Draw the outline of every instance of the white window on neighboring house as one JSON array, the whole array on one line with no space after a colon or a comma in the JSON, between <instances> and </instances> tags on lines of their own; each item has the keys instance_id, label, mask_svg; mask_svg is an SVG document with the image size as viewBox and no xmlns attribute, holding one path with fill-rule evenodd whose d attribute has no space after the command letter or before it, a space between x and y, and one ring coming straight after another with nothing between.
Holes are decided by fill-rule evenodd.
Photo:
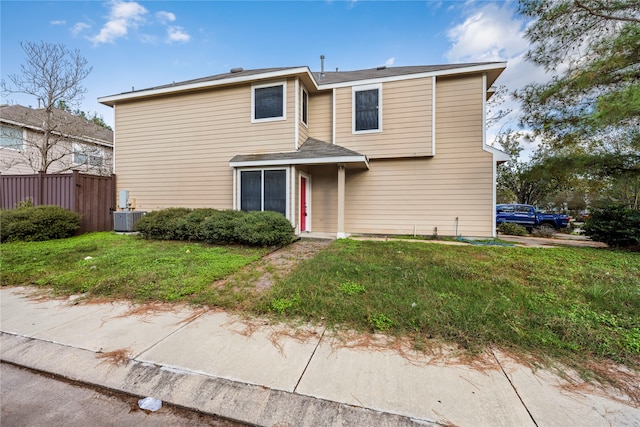
<instances>
[{"instance_id":1,"label":"white window on neighboring house","mask_svg":"<svg viewBox=\"0 0 640 427\"><path fill-rule=\"evenodd\" d=\"M352 88L352 105L353 133L365 133L380 132L382 129L382 88L381 84L374 84L362 86Z\"/></svg>"},{"instance_id":2,"label":"white window on neighboring house","mask_svg":"<svg viewBox=\"0 0 640 427\"><path fill-rule=\"evenodd\" d=\"M96 147L89 147L78 144L74 144L73 163L77 165L86 165L96 167L102 167L104 160L104 153L103 149Z\"/></svg>"},{"instance_id":3,"label":"white window on neighboring house","mask_svg":"<svg viewBox=\"0 0 640 427\"><path fill-rule=\"evenodd\" d=\"M252 86L252 122L263 122L281 120L286 120L286 82L271 83Z\"/></svg>"},{"instance_id":4,"label":"white window on neighboring house","mask_svg":"<svg viewBox=\"0 0 640 427\"><path fill-rule=\"evenodd\" d=\"M262 170L246 170L240 171L240 209L246 211L276 211L286 216L287 210L287 173L286 169L266 169Z\"/></svg>"},{"instance_id":5,"label":"white window on neighboring house","mask_svg":"<svg viewBox=\"0 0 640 427\"><path fill-rule=\"evenodd\" d=\"M23 132L22 129L14 128L5 126L1 126L0 133L0 147L12 149L17 150L23 150L24 148Z\"/></svg>"}]
</instances>

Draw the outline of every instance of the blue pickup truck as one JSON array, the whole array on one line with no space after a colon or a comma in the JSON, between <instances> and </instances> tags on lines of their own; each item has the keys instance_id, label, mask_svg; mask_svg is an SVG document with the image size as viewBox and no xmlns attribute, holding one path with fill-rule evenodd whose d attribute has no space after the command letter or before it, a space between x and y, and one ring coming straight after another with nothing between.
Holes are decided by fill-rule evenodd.
<instances>
[{"instance_id":1,"label":"blue pickup truck","mask_svg":"<svg viewBox=\"0 0 640 427\"><path fill-rule=\"evenodd\" d=\"M502 222L515 223L524 227L531 231L534 227L541 228L552 228L556 230L561 228L565 228L569 226L570 219L567 215L561 214L548 214L537 211L532 205L518 204L498 204L496 207L496 222L499 226Z\"/></svg>"}]
</instances>

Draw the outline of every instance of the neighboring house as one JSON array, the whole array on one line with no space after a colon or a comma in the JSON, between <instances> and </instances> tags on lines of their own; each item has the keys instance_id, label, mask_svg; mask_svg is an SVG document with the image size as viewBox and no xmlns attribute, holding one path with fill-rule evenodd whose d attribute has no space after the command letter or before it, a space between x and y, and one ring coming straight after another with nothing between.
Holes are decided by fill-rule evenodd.
<instances>
[{"instance_id":1,"label":"neighboring house","mask_svg":"<svg viewBox=\"0 0 640 427\"><path fill-rule=\"evenodd\" d=\"M99 102L114 108L116 133L115 156L118 189L127 189L138 210L153 210L170 207L211 207L219 209L272 210L283 213L299 233L330 233L340 238L352 234L393 234L495 236L495 179L497 163L508 159L507 155L485 144L486 101L492 92L489 88L506 67L504 62L429 66L385 67L357 71L312 73L308 67L275 68L252 70L234 69L229 73L99 98Z\"/></svg>"},{"instance_id":2,"label":"neighboring house","mask_svg":"<svg viewBox=\"0 0 640 427\"><path fill-rule=\"evenodd\" d=\"M55 108L53 115L55 129L49 137L50 148L46 157L51 164L47 169L46 173L67 173L75 170L85 173L100 175L108 175L112 174L113 132L86 119ZM43 122L46 118L43 109L34 109L18 105L0 105L0 174L32 174L42 171L42 157L44 142Z\"/></svg>"}]
</instances>

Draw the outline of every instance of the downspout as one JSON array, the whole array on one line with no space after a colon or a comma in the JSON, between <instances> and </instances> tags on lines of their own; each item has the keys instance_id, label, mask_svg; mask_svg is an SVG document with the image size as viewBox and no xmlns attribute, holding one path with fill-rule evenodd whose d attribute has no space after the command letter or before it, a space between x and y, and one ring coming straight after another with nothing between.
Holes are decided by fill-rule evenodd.
<instances>
[{"instance_id":1,"label":"downspout","mask_svg":"<svg viewBox=\"0 0 640 427\"><path fill-rule=\"evenodd\" d=\"M299 79L300 78L296 77L295 82L295 91L294 114L294 133L295 143L294 141L295 150L298 150L299 146L299 88Z\"/></svg>"},{"instance_id":2,"label":"downspout","mask_svg":"<svg viewBox=\"0 0 640 427\"><path fill-rule=\"evenodd\" d=\"M332 142L335 146L336 142L336 95L337 93L336 88L333 88L332 93Z\"/></svg>"},{"instance_id":3,"label":"downspout","mask_svg":"<svg viewBox=\"0 0 640 427\"><path fill-rule=\"evenodd\" d=\"M114 113L114 128L113 132L112 151L112 174L116 174L116 134L117 128L115 125L115 119L117 115L117 111L116 110L117 106L115 103L113 107Z\"/></svg>"},{"instance_id":4,"label":"downspout","mask_svg":"<svg viewBox=\"0 0 640 427\"><path fill-rule=\"evenodd\" d=\"M491 230L492 236L493 238L497 237L496 226L496 208L495 210L497 194L496 184L497 174L497 162L495 157L492 153L492 193L491 216L492 221ZM486 104L487 82L487 77L486 73L483 73L482 78L482 142L483 150L486 146Z\"/></svg>"},{"instance_id":5,"label":"downspout","mask_svg":"<svg viewBox=\"0 0 640 427\"><path fill-rule=\"evenodd\" d=\"M432 76L432 136L432 156L435 156L436 152L436 76Z\"/></svg>"}]
</instances>

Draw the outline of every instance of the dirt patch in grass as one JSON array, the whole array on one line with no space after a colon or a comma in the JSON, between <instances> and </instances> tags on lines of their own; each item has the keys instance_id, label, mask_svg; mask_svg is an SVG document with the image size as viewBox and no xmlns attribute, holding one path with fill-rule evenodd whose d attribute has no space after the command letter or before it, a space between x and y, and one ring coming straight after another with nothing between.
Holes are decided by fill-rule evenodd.
<instances>
[{"instance_id":1,"label":"dirt patch in grass","mask_svg":"<svg viewBox=\"0 0 640 427\"><path fill-rule=\"evenodd\" d=\"M332 240L324 239L302 239L287 246L274 251L263 257L259 260L245 267L240 271L224 279L215 282L212 286L221 288L231 286L246 288L249 284L256 292L260 292L270 289L276 282L284 277L292 271L297 264L304 260L314 257L317 253L331 244Z\"/></svg>"}]
</instances>

